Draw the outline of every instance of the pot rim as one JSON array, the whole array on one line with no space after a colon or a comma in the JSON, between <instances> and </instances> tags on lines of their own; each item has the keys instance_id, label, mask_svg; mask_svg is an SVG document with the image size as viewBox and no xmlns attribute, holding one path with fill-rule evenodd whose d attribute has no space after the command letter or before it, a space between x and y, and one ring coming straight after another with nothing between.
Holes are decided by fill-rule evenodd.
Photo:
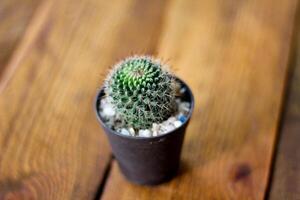
<instances>
[{"instance_id":1,"label":"pot rim","mask_svg":"<svg viewBox=\"0 0 300 200\"><path fill-rule=\"evenodd\" d=\"M129 136L121 134L114 130L113 130L106 125L98 111L98 104L97 104L100 94L104 89L104 86L103 86L97 91L96 96L94 99L93 106L97 119L98 122L100 122L101 126L104 128L108 129L109 134L113 133L118 136L121 137L128 139L139 140L145 140L160 139L169 135L174 132L175 132L182 127L186 125L189 121L191 117L194 110L195 103L194 100L194 96L189 86L181 79L176 76L174 76L175 78L175 80L179 81L187 90L187 91L190 96L190 110L187 116L187 118L185 122L180 126L176 128L161 135L148 137L134 136Z\"/></svg>"}]
</instances>

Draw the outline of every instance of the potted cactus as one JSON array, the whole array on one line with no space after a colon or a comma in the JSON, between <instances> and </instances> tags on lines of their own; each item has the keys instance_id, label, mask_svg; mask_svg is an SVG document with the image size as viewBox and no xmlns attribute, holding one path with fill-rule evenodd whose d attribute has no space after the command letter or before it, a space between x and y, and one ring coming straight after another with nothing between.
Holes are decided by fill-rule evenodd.
<instances>
[{"instance_id":1,"label":"potted cactus","mask_svg":"<svg viewBox=\"0 0 300 200\"><path fill-rule=\"evenodd\" d=\"M96 97L95 108L98 120L105 131L111 145L113 153L124 175L131 181L139 184L152 185L158 184L168 180L174 176L178 169L181 149L186 128L192 113L194 106L194 100L190 89L184 82L177 78L158 60L148 56L132 56L116 64L112 69L108 75L103 86L99 91Z\"/></svg>"}]
</instances>

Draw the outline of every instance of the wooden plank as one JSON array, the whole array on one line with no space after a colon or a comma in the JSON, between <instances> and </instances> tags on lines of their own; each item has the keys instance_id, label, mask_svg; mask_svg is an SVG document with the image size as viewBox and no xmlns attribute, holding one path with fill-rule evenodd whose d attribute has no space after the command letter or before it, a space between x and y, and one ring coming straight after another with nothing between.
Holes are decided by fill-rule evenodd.
<instances>
[{"instance_id":1,"label":"wooden plank","mask_svg":"<svg viewBox=\"0 0 300 200\"><path fill-rule=\"evenodd\" d=\"M21 0L23 1L15 0L1 0L0 3L0 78L9 59L15 48L22 37L31 18L36 8L42 1L36 0Z\"/></svg>"},{"instance_id":2,"label":"wooden plank","mask_svg":"<svg viewBox=\"0 0 300 200\"><path fill-rule=\"evenodd\" d=\"M263 199L266 190L281 104L287 70L287 63L296 1L267 0L245 1L231 1L213 0L209 1L175 0L170 6L159 50L159 56L170 59L170 63L177 69L176 74L184 79L191 87L194 93L196 101L195 111L187 131L182 156L182 167L178 177L168 183L153 188L138 186L131 184L124 179L115 163L104 191L103 199L205 199Z\"/></svg>"},{"instance_id":3,"label":"wooden plank","mask_svg":"<svg viewBox=\"0 0 300 200\"><path fill-rule=\"evenodd\" d=\"M42 5L37 16L24 39L23 44L28 47L25 53L21 51L13 58L20 60L14 74L1 94L0 101L0 199L93 199L111 155L105 136L96 120L92 104L97 89L100 85L107 68L118 59L132 52L141 53L154 53L162 21L166 1L157 0L149 2L144 2L137 0L89 0L85 1L73 0L54 1L48 0Z\"/></svg>"},{"instance_id":4,"label":"wooden plank","mask_svg":"<svg viewBox=\"0 0 300 200\"><path fill-rule=\"evenodd\" d=\"M296 35L295 39L296 46L294 59L291 68L291 79L288 97L287 99L285 111L283 116L282 125L280 132L279 140L279 144L276 156L276 160L274 170L273 180L271 186L270 199L278 200L287 199L300 199L300 148L299 144L300 138L300 26L299 15L297 18Z\"/></svg>"}]
</instances>

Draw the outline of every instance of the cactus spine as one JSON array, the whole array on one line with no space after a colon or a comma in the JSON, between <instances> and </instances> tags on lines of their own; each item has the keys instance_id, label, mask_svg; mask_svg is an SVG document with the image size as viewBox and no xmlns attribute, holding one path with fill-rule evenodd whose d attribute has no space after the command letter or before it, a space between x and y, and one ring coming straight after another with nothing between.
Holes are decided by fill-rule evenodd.
<instances>
[{"instance_id":1,"label":"cactus spine","mask_svg":"<svg viewBox=\"0 0 300 200\"><path fill-rule=\"evenodd\" d=\"M164 68L160 61L148 56L133 56L122 61L115 65L105 82L105 93L110 97L112 105L113 105L116 111L123 119L127 126L132 127L135 129L145 129L151 127L153 123L159 123L171 116L176 109L175 96L175 83L173 75Z\"/></svg>"}]
</instances>

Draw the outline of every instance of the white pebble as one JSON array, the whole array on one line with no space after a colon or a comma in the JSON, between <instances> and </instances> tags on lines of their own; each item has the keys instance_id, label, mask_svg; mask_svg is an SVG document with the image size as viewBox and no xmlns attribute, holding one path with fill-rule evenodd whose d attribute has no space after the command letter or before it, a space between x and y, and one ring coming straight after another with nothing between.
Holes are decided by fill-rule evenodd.
<instances>
[{"instance_id":1,"label":"white pebble","mask_svg":"<svg viewBox=\"0 0 300 200\"><path fill-rule=\"evenodd\" d=\"M128 130L124 128L122 128L120 133L123 135L130 136L130 132Z\"/></svg>"},{"instance_id":2,"label":"white pebble","mask_svg":"<svg viewBox=\"0 0 300 200\"><path fill-rule=\"evenodd\" d=\"M151 131L147 129L145 130L139 130L139 136L142 137L151 137Z\"/></svg>"},{"instance_id":3,"label":"white pebble","mask_svg":"<svg viewBox=\"0 0 300 200\"><path fill-rule=\"evenodd\" d=\"M181 95L182 94L186 92L186 88L184 87L183 86L180 90Z\"/></svg>"},{"instance_id":4,"label":"white pebble","mask_svg":"<svg viewBox=\"0 0 300 200\"><path fill-rule=\"evenodd\" d=\"M178 120L173 123L176 128L180 127L182 124L182 122Z\"/></svg>"},{"instance_id":5,"label":"white pebble","mask_svg":"<svg viewBox=\"0 0 300 200\"><path fill-rule=\"evenodd\" d=\"M176 119L175 117L170 117L170 119L169 117L167 121L173 123L177 120Z\"/></svg>"},{"instance_id":6,"label":"white pebble","mask_svg":"<svg viewBox=\"0 0 300 200\"><path fill-rule=\"evenodd\" d=\"M189 114L188 113L190 109L190 103L188 102L181 102L179 105L179 109L178 107L179 112L181 112L185 114Z\"/></svg>"},{"instance_id":7,"label":"white pebble","mask_svg":"<svg viewBox=\"0 0 300 200\"><path fill-rule=\"evenodd\" d=\"M110 117L112 117L116 114L115 111L112 106L111 106L107 104L106 104L104 108L103 109L102 114L103 112L103 116Z\"/></svg>"},{"instance_id":8,"label":"white pebble","mask_svg":"<svg viewBox=\"0 0 300 200\"><path fill-rule=\"evenodd\" d=\"M158 136L160 134L161 130L161 124L153 123L152 126L152 135L154 136Z\"/></svg>"},{"instance_id":9,"label":"white pebble","mask_svg":"<svg viewBox=\"0 0 300 200\"><path fill-rule=\"evenodd\" d=\"M167 125L162 127L163 129L163 133L169 132L175 129L175 126L171 124L169 124Z\"/></svg>"},{"instance_id":10,"label":"white pebble","mask_svg":"<svg viewBox=\"0 0 300 200\"><path fill-rule=\"evenodd\" d=\"M157 123L153 123L152 125L152 129L153 133L154 131L158 131L159 129L159 125Z\"/></svg>"},{"instance_id":11,"label":"white pebble","mask_svg":"<svg viewBox=\"0 0 300 200\"><path fill-rule=\"evenodd\" d=\"M129 131L132 136L135 136L135 131L132 127L128 129L130 130Z\"/></svg>"}]
</instances>

